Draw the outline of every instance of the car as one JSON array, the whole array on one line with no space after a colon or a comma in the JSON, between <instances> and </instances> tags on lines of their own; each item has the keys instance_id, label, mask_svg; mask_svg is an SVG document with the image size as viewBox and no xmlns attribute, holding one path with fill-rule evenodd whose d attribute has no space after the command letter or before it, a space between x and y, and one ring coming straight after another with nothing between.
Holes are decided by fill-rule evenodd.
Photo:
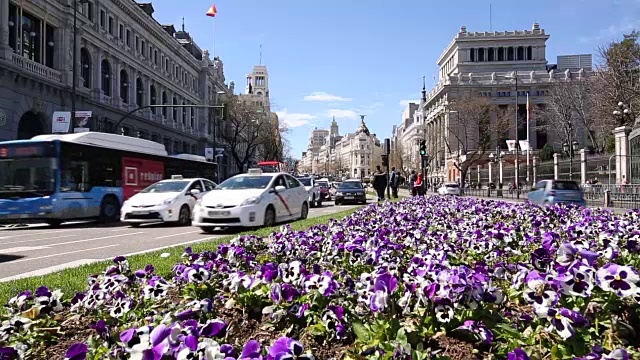
<instances>
[{"instance_id":1,"label":"car","mask_svg":"<svg viewBox=\"0 0 640 360\"><path fill-rule=\"evenodd\" d=\"M460 187L458 183L453 182L449 182L444 184L438 189L438 194L441 195L454 195L459 196L461 193Z\"/></svg>"},{"instance_id":2,"label":"car","mask_svg":"<svg viewBox=\"0 0 640 360\"><path fill-rule=\"evenodd\" d=\"M330 194L329 191L329 182L327 178L321 178L316 181L320 188L320 191L321 199L325 200L331 200Z\"/></svg>"},{"instance_id":3,"label":"car","mask_svg":"<svg viewBox=\"0 0 640 360\"><path fill-rule=\"evenodd\" d=\"M366 204L366 195L364 187L360 180L347 180L342 182L336 191L335 198L335 205L339 205L347 203L353 203Z\"/></svg>"},{"instance_id":4,"label":"car","mask_svg":"<svg viewBox=\"0 0 640 360\"><path fill-rule=\"evenodd\" d=\"M298 179L305 187L309 193L309 203L311 207L316 207L314 206L320 207L322 204L322 199L320 187L318 183L313 178L309 177L300 177L296 179Z\"/></svg>"},{"instance_id":5,"label":"car","mask_svg":"<svg viewBox=\"0 0 640 360\"><path fill-rule=\"evenodd\" d=\"M537 205L551 205L559 203L569 203L581 206L586 206L586 201L584 197L584 194L577 182L569 180L542 180L537 183L528 194L528 200Z\"/></svg>"},{"instance_id":6,"label":"car","mask_svg":"<svg viewBox=\"0 0 640 360\"><path fill-rule=\"evenodd\" d=\"M145 223L158 223L162 222L173 223L184 226L191 224L191 213L197 201L216 187L215 183L207 179L201 178L185 178L175 174L171 179L159 181L142 190L124 202L121 209L121 221L135 227Z\"/></svg>"},{"instance_id":7,"label":"car","mask_svg":"<svg viewBox=\"0 0 640 360\"><path fill-rule=\"evenodd\" d=\"M280 222L298 219L306 219L309 211L308 192L302 183L287 173L264 173L259 169L250 169L247 173L234 176L221 183L211 192L196 203L193 212L193 225L200 227L205 233L211 233L218 227L232 228L237 227L249 227L272 226Z\"/></svg>"}]
</instances>

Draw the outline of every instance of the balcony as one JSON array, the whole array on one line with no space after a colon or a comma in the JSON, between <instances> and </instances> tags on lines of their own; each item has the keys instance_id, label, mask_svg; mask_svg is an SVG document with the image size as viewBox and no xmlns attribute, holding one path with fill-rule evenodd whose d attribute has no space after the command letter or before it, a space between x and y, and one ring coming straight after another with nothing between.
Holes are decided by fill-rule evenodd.
<instances>
[{"instance_id":1,"label":"balcony","mask_svg":"<svg viewBox=\"0 0 640 360\"><path fill-rule=\"evenodd\" d=\"M47 79L57 82L61 82L61 73L58 71L36 62L28 59L13 52L12 57L12 62L17 66L25 70L25 71Z\"/></svg>"}]
</instances>

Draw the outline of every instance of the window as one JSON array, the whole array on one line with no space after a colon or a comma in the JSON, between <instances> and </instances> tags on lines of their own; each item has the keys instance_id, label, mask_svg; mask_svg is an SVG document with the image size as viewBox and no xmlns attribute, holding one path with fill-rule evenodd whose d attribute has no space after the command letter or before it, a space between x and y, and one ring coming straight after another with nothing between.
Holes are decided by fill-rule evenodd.
<instances>
[{"instance_id":1,"label":"window","mask_svg":"<svg viewBox=\"0 0 640 360\"><path fill-rule=\"evenodd\" d=\"M478 51L478 62L484 62L485 60L485 49L483 48L479 48Z\"/></svg>"},{"instance_id":2,"label":"window","mask_svg":"<svg viewBox=\"0 0 640 360\"><path fill-rule=\"evenodd\" d=\"M129 29L126 30L126 35L125 42L127 46L130 46L131 33Z\"/></svg>"},{"instance_id":3,"label":"window","mask_svg":"<svg viewBox=\"0 0 640 360\"><path fill-rule=\"evenodd\" d=\"M104 10L100 10L100 27L104 29L105 27L106 18L106 14Z\"/></svg>"},{"instance_id":4,"label":"window","mask_svg":"<svg viewBox=\"0 0 640 360\"><path fill-rule=\"evenodd\" d=\"M143 83L141 79L142 78L137 78L136 81L136 105L138 106L142 106L143 96Z\"/></svg>"},{"instance_id":5,"label":"window","mask_svg":"<svg viewBox=\"0 0 640 360\"><path fill-rule=\"evenodd\" d=\"M93 13L93 3L89 2L88 2L85 4L86 8L86 12L85 16L91 21L93 22L94 18Z\"/></svg>"},{"instance_id":6,"label":"window","mask_svg":"<svg viewBox=\"0 0 640 360\"><path fill-rule=\"evenodd\" d=\"M196 180L191 184L187 190L187 192L190 192L192 190L198 190L201 192L203 192L203 187L200 181L201 180Z\"/></svg>"},{"instance_id":7,"label":"window","mask_svg":"<svg viewBox=\"0 0 640 360\"><path fill-rule=\"evenodd\" d=\"M203 180L205 191L210 191L214 189L216 185L212 182L207 180Z\"/></svg>"},{"instance_id":8,"label":"window","mask_svg":"<svg viewBox=\"0 0 640 360\"><path fill-rule=\"evenodd\" d=\"M285 177L289 188L294 188L302 186L302 184L296 179L288 175L286 175Z\"/></svg>"},{"instance_id":9,"label":"window","mask_svg":"<svg viewBox=\"0 0 640 360\"><path fill-rule=\"evenodd\" d=\"M495 49L493 48L488 48L488 61L493 62L491 61L495 61L494 55L495 53Z\"/></svg>"},{"instance_id":10,"label":"window","mask_svg":"<svg viewBox=\"0 0 640 360\"><path fill-rule=\"evenodd\" d=\"M112 76L110 64L106 59L104 60L103 60L101 65L102 85L102 90L105 96L111 96L111 76Z\"/></svg>"},{"instance_id":11,"label":"window","mask_svg":"<svg viewBox=\"0 0 640 360\"><path fill-rule=\"evenodd\" d=\"M128 104L129 93L128 89L129 85L128 73L123 69L120 73L120 96L123 102L123 103Z\"/></svg>"},{"instance_id":12,"label":"window","mask_svg":"<svg viewBox=\"0 0 640 360\"><path fill-rule=\"evenodd\" d=\"M524 48L522 47L518 47L517 50L517 60L521 61L524 60L525 60L524 55Z\"/></svg>"},{"instance_id":13,"label":"window","mask_svg":"<svg viewBox=\"0 0 640 360\"><path fill-rule=\"evenodd\" d=\"M153 85L151 85L150 88L150 105L156 105L157 95L156 87ZM159 108L154 107L151 109L154 114L157 114L157 109Z\"/></svg>"},{"instance_id":14,"label":"window","mask_svg":"<svg viewBox=\"0 0 640 360\"><path fill-rule=\"evenodd\" d=\"M187 109L186 107L182 107L182 124L185 125L186 125L187 119ZM182 104L183 106L187 104L185 102L183 99Z\"/></svg>"},{"instance_id":15,"label":"window","mask_svg":"<svg viewBox=\"0 0 640 360\"><path fill-rule=\"evenodd\" d=\"M503 61L505 60L504 53L504 48L500 47L499 49L498 47L498 61Z\"/></svg>"},{"instance_id":16,"label":"window","mask_svg":"<svg viewBox=\"0 0 640 360\"><path fill-rule=\"evenodd\" d=\"M145 42L144 40L141 40L141 46L140 51L142 56L144 57L146 53L146 49Z\"/></svg>"},{"instance_id":17,"label":"window","mask_svg":"<svg viewBox=\"0 0 640 360\"><path fill-rule=\"evenodd\" d=\"M162 96L162 105L166 105L168 104L168 100L166 91L163 91ZM167 115L167 107L163 107L162 110L162 114L166 119Z\"/></svg>"},{"instance_id":18,"label":"window","mask_svg":"<svg viewBox=\"0 0 640 360\"><path fill-rule=\"evenodd\" d=\"M108 21L108 33L112 35L114 35L114 21L113 17L109 16Z\"/></svg>"},{"instance_id":19,"label":"window","mask_svg":"<svg viewBox=\"0 0 640 360\"><path fill-rule=\"evenodd\" d=\"M507 50L507 60L509 61L513 61L514 59L514 49L513 47L509 47Z\"/></svg>"},{"instance_id":20,"label":"window","mask_svg":"<svg viewBox=\"0 0 640 360\"><path fill-rule=\"evenodd\" d=\"M528 46L527 49L527 60L533 60L532 51L532 46Z\"/></svg>"},{"instance_id":21,"label":"window","mask_svg":"<svg viewBox=\"0 0 640 360\"><path fill-rule=\"evenodd\" d=\"M139 46L139 38L137 35L135 38L135 48L136 52L139 52L140 47Z\"/></svg>"},{"instance_id":22,"label":"window","mask_svg":"<svg viewBox=\"0 0 640 360\"><path fill-rule=\"evenodd\" d=\"M158 51L156 50L154 50L154 63L157 67L158 65Z\"/></svg>"},{"instance_id":23,"label":"window","mask_svg":"<svg viewBox=\"0 0 640 360\"><path fill-rule=\"evenodd\" d=\"M475 60L475 50L476 49L472 48L469 50L470 54L470 62L474 62Z\"/></svg>"},{"instance_id":24,"label":"window","mask_svg":"<svg viewBox=\"0 0 640 360\"><path fill-rule=\"evenodd\" d=\"M172 110L173 110L172 113L174 122L177 121L178 113L178 109L177 107L173 107ZM172 104L174 105L177 105L178 103L177 99L174 95L173 100Z\"/></svg>"},{"instance_id":25,"label":"window","mask_svg":"<svg viewBox=\"0 0 640 360\"><path fill-rule=\"evenodd\" d=\"M87 49L83 47L80 54L81 60L81 69L82 83L83 87L87 88L91 88L91 74L92 76L91 59L89 53Z\"/></svg>"},{"instance_id":26,"label":"window","mask_svg":"<svg viewBox=\"0 0 640 360\"><path fill-rule=\"evenodd\" d=\"M120 40L124 40L124 26L123 24L119 24L119 38Z\"/></svg>"}]
</instances>

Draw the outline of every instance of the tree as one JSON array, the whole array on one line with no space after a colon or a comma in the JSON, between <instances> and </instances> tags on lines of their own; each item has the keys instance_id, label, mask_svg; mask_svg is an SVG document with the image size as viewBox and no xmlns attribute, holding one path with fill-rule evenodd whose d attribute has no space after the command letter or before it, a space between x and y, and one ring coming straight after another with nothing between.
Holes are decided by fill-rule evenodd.
<instances>
[{"instance_id":1,"label":"tree","mask_svg":"<svg viewBox=\"0 0 640 360\"><path fill-rule=\"evenodd\" d=\"M624 35L622 40L612 42L599 48L598 51L601 61L595 74L596 80L594 84L593 116L604 120L609 127L608 131L617 126L634 126L635 116L623 117L615 117L612 112L617 109L617 104L621 102L633 110L640 107L640 46L638 42L639 33L635 30L629 34Z\"/></svg>"},{"instance_id":2,"label":"tree","mask_svg":"<svg viewBox=\"0 0 640 360\"><path fill-rule=\"evenodd\" d=\"M391 166L393 166L400 171L404 173L405 169L405 166L407 162L407 153L406 148L401 138L397 137L395 142L393 150L390 156L390 160Z\"/></svg>"},{"instance_id":3,"label":"tree","mask_svg":"<svg viewBox=\"0 0 640 360\"><path fill-rule=\"evenodd\" d=\"M259 158L264 161L283 161L285 157L285 145L287 142L286 135L289 130L285 123L280 121L275 113L271 113L266 116L269 118L266 124L262 128L260 132L258 141L259 143L258 149L259 153Z\"/></svg>"},{"instance_id":4,"label":"tree","mask_svg":"<svg viewBox=\"0 0 640 360\"><path fill-rule=\"evenodd\" d=\"M469 169L485 157L486 153L494 149L509 128L509 119L514 117L509 116L509 107L503 108L491 103L488 98L473 94L460 94L460 96L450 100L447 109L449 113L444 139L448 153L455 156L454 166L460 173L461 182L463 187Z\"/></svg>"},{"instance_id":5,"label":"tree","mask_svg":"<svg viewBox=\"0 0 640 360\"><path fill-rule=\"evenodd\" d=\"M263 108L250 101L245 101L236 95L230 97L225 105L226 114L224 114L225 121L224 127L220 137L230 154L237 167L238 171L243 172L246 166L255 156L263 138L260 132L272 130L271 122Z\"/></svg>"}]
</instances>

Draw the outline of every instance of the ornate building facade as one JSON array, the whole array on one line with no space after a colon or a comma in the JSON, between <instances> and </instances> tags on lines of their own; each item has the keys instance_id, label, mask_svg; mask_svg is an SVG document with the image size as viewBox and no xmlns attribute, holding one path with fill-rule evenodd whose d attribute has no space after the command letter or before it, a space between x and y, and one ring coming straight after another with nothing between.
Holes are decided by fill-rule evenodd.
<instances>
[{"instance_id":1,"label":"ornate building facade","mask_svg":"<svg viewBox=\"0 0 640 360\"><path fill-rule=\"evenodd\" d=\"M204 155L204 148L210 146L213 132L211 112L203 109L184 107L149 108L135 112L114 129L114 125L128 112L147 105L216 105L220 93L233 93L233 88L225 84L223 62L217 57L212 59L206 50L202 51L183 27L179 32L171 25L161 25L153 17L153 4L124 0L101 1L89 0L78 6L76 35L77 83L76 110L93 112L89 125L91 131L115 131L127 136L137 136L164 144L169 153L188 153ZM50 132L53 111L71 111L72 74L74 45L73 0L0 0L0 140L23 139Z\"/></svg>"},{"instance_id":2,"label":"ornate building facade","mask_svg":"<svg viewBox=\"0 0 640 360\"><path fill-rule=\"evenodd\" d=\"M438 59L440 69L438 83L428 92L423 82L422 97L417 105L411 103L403 114L403 121L394 132L395 144L402 143L406 167L419 168L419 162L412 158L419 158L418 143L425 139L431 160L429 165L428 178L435 181L456 181L460 174L454 163L466 156L447 144L456 143L456 116L448 107L449 101L464 94L474 94L487 98L496 105L505 107L516 103L516 92L520 95L517 107L520 120L517 131L520 140L526 139L526 96L529 95L531 107L545 104L545 93L553 82L581 79L591 75L591 64L586 64L580 69L563 69L548 64L546 57L546 42L549 36L536 22L530 30L483 32L470 32L463 26ZM558 149L565 140L558 132L537 126L536 119L532 118L529 123L529 142L532 149L540 149L547 143ZM515 139L516 128L515 119L506 134L509 139ZM587 142L581 128L577 130L577 140L583 145ZM496 144L506 151L506 142L494 139ZM486 157L478 162L479 167L487 164L489 152ZM406 116L412 112L414 116Z\"/></svg>"}]
</instances>

